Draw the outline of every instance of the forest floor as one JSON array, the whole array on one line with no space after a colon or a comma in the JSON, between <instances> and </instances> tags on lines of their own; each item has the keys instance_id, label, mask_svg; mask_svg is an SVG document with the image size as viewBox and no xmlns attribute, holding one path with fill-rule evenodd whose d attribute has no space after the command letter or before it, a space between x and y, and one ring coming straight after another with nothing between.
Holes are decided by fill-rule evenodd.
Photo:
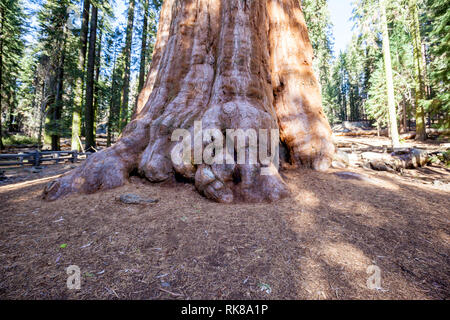
<instances>
[{"instance_id":1,"label":"forest floor","mask_svg":"<svg viewBox=\"0 0 450 320\"><path fill-rule=\"evenodd\" d=\"M191 184L169 182L161 184L154 184L133 176L130 183L120 188L90 195L74 195L52 202L41 201L41 193L46 183L74 165L61 164L47 167L38 173L7 171L6 176L15 176L0 185L0 299L446 299L450 298L450 170L440 166L429 166L415 170L406 170L402 175L391 172L380 172L357 167L330 170L326 173L303 170L281 172L292 191L292 197L270 204L217 204L201 196ZM66 286L67 277L66 268L70 265L80 266L82 279L80 290L69 290ZM128 205L118 201L119 195L133 193L145 198L160 199L156 204ZM381 289L368 289L367 282L372 273L367 270L372 264L380 268ZM389 143L383 138L342 138L348 141L366 144ZM430 143L424 147L435 148L436 144Z\"/></svg>"}]
</instances>

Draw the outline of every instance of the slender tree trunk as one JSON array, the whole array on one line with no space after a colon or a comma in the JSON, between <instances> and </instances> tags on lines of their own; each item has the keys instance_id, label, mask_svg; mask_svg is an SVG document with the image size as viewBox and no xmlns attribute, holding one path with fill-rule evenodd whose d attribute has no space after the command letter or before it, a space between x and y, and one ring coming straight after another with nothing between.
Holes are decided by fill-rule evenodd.
<instances>
[{"instance_id":1,"label":"slender tree trunk","mask_svg":"<svg viewBox=\"0 0 450 320\"><path fill-rule=\"evenodd\" d=\"M98 43L96 51L95 68L94 94L94 122L93 129L94 139L95 139L97 128L97 122L99 106L99 79L100 75L101 57L102 44L103 26L103 20L101 20L100 23L100 27L99 36Z\"/></svg>"},{"instance_id":2,"label":"slender tree trunk","mask_svg":"<svg viewBox=\"0 0 450 320\"><path fill-rule=\"evenodd\" d=\"M58 67L57 77L57 81L55 99L55 103L53 109L52 122L53 120L54 126L53 131L51 137L51 146L52 150L59 151L60 149L61 125L61 120L63 104L63 95L64 73L64 68L66 53L66 28L64 24L63 31L63 39L61 45L61 55Z\"/></svg>"},{"instance_id":3,"label":"slender tree trunk","mask_svg":"<svg viewBox=\"0 0 450 320\"><path fill-rule=\"evenodd\" d=\"M95 58L96 46L97 24L98 9L96 6L92 6L92 11L90 25L89 47L88 56L86 79L86 91L85 114L86 145L85 150L90 150L93 146L95 149L94 123L94 119L95 115L93 103L94 97L94 78Z\"/></svg>"},{"instance_id":4,"label":"slender tree trunk","mask_svg":"<svg viewBox=\"0 0 450 320\"><path fill-rule=\"evenodd\" d=\"M45 102L44 106L44 110L46 110L45 116L44 120L45 120L43 129L44 143L48 141L52 142L52 132L54 129L54 122L53 120L55 104L56 99L55 98L55 88L53 83L51 85L48 85L48 96ZM55 79L52 79L52 83L54 80Z\"/></svg>"},{"instance_id":5,"label":"slender tree trunk","mask_svg":"<svg viewBox=\"0 0 450 320\"><path fill-rule=\"evenodd\" d=\"M72 150L80 151L81 147L79 140L81 136L81 116L83 101L83 88L85 69L85 63L87 47L87 43L89 22L90 0L84 0L83 4L83 8L82 21L80 35L80 46L78 60L78 76L76 80L75 99L72 123L72 133L71 146Z\"/></svg>"},{"instance_id":6,"label":"slender tree trunk","mask_svg":"<svg viewBox=\"0 0 450 320\"><path fill-rule=\"evenodd\" d=\"M38 150L41 150L43 143L42 138L43 134L44 120L46 117L46 103L47 105L45 94L46 87L45 80L42 81L41 96L41 101L39 109L39 119L38 140Z\"/></svg>"},{"instance_id":7,"label":"slender tree trunk","mask_svg":"<svg viewBox=\"0 0 450 320\"><path fill-rule=\"evenodd\" d=\"M345 90L344 88L343 95L343 121L347 121L348 120L347 105L347 96L345 92Z\"/></svg>"},{"instance_id":8,"label":"slender tree trunk","mask_svg":"<svg viewBox=\"0 0 450 320\"><path fill-rule=\"evenodd\" d=\"M38 117L36 119L36 114L38 109L37 102L38 88L39 84L38 77L37 73L35 73L32 88L33 86L32 102L32 116L33 120L30 125L29 129L29 135L35 137L37 132L36 133L36 128L35 124Z\"/></svg>"},{"instance_id":9,"label":"slender tree trunk","mask_svg":"<svg viewBox=\"0 0 450 320\"><path fill-rule=\"evenodd\" d=\"M198 191L207 197L219 202L245 201L249 202L274 201L289 195L289 189L277 169L278 155L275 151L256 161L251 161L249 157L256 146L269 133L273 141L261 146L259 150L262 154L282 143L287 149L291 168L311 168L322 171L328 170L335 151L330 127L323 111L319 85L312 67L313 53L302 12L297 0L244 1L240 0L207 0L189 1L165 0L161 12L157 40L150 70L138 103L136 117L124 129L120 138L114 145L91 156L79 167L45 187L44 197L50 201L73 192L86 193L113 188L124 184L133 171L153 182L165 181L178 175L193 181ZM205 131L198 131L200 126L220 133L239 129L249 134L243 143L234 144L215 154L217 163L211 163L206 155L212 139ZM182 141L173 138L180 130L185 134L197 133ZM177 156L184 152L187 161L177 161ZM261 136L251 140L251 132L258 132ZM244 155L243 159L234 160L236 152ZM228 164L220 163L224 158L232 161ZM195 149L192 155L189 147ZM218 136L214 141L221 142Z\"/></svg>"},{"instance_id":10,"label":"slender tree trunk","mask_svg":"<svg viewBox=\"0 0 450 320\"><path fill-rule=\"evenodd\" d=\"M14 89L10 90L8 89L7 91L6 98L8 117L7 115L8 121L7 125L8 127L8 131L11 133L15 131L14 128L13 124L14 122L14 100L12 94Z\"/></svg>"},{"instance_id":11,"label":"slender tree trunk","mask_svg":"<svg viewBox=\"0 0 450 320\"><path fill-rule=\"evenodd\" d=\"M141 91L144 85L145 77L146 58L147 46L148 23L149 9L149 0L145 0L143 6L144 4L144 14L142 30L142 34L140 64L140 68L138 84L138 92L142 92ZM136 98L136 106L138 101Z\"/></svg>"},{"instance_id":12,"label":"slender tree trunk","mask_svg":"<svg viewBox=\"0 0 450 320\"><path fill-rule=\"evenodd\" d=\"M404 99L402 102L402 117L403 121L402 122L403 127L403 131L405 134L408 130L407 125L407 107L406 102Z\"/></svg>"},{"instance_id":13,"label":"slender tree trunk","mask_svg":"<svg viewBox=\"0 0 450 320\"><path fill-rule=\"evenodd\" d=\"M426 138L425 117L425 113L420 101L426 97L425 89L424 74L425 69L424 62L424 58L422 52L422 44L420 30L419 19L417 9L417 0L409 0L409 6L411 21L411 33L413 40L415 79L415 95L416 117L416 140L424 141Z\"/></svg>"},{"instance_id":14,"label":"slender tree trunk","mask_svg":"<svg viewBox=\"0 0 450 320\"><path fill-rule=\"evenodd\" d=\"M60 149L61 125L61 121L63 102L63 92L64 70L65 52L64 48L61 59L61 66L59 67L57 85L55 99L55 104L53 110L52 120L55 125L51 137L52 143L51 141L51 146L52 150L59 151Z\"/></svg>"},{"instance_id":15,"label":"slender tree trunk","mask_svg":"<svg viewBox=\"0 0 450 320\"><path fill-rule=\"evenodd\" d=\"M423 75L425 90L425 97L426 99L430 99L432 92L432 90L429 77L429 72L427 63L428 57L427 48L426 44L422 43L422 50L421 50L423 61L422 59L423 71ZM420 33L420 25L419 27L419 35ZM416 9L417 11L417 6Z\"/></svg>"},{"instance_id":16,"label":"slender tree trunk","mask_svg":"<svg viewBox=\"0 0 450 320\"><path fill-rule=\"evenodd\" d=\"M110 102L109 113L107 129L107 147L111 147L113 129L114 125L117 115L116 116L115 97L115 92L116 88L115 84L116 70L116 49L114 45L114 58L112 74L111 87L111 98Z\"/></svg>"},{"instance_id":17,"label":"slender tree trunk","mask_svg":"<svg viewBox=\"0 0 450 320\"><path fill-rule=\"evenodd\" d=\"M395 103L394 88L391 59L390 46L388 27L387 23L386 12L385 0L380 0L381 8L382 22L383 44L383 55L385 70L386 82L387 88L388 106L389 116L390 132L392 144L395 149L400 146Z\"/></svg>"},{"instance_id":18,"label":"slender tree trunk","mask_svg":"<svg viewBox=\"0 0 450 320\"><path fill-rule=\"evenodd\" d=\"M129 97L130 75L131 53L132 40L134 19L134 14L135 0L130 0L129 4L128 13L127 27L126 34L126 41L124 51L124 65L123 90L121 108L120 127L121 132L126 125L128 121L128 111Z\"/></svg>"},{"instance_id":19,"label":"slender tree trunk","mask_svg":"<svg viewBox=\"0 0 450 320\"><path fill-rule=\"evenodd\" d=\"M0 150L4 150L4 147L2 139L2 108L3 80L3 41L4 19L4 10L3 6L1 7L0 8Z\"/></svg>"}]
</instances>

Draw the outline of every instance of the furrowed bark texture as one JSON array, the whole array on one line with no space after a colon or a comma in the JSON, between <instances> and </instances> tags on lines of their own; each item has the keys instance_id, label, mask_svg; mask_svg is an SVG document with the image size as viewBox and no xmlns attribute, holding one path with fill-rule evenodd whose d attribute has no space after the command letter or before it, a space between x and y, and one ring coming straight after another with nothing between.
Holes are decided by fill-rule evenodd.
<instances>
[{"instance_id":1,"label":"furrowed bark texture","mask_svg":"<svg viewBox=\"0 0 450 320\"><path fill-rule=\"evenodd\" d=\"M319 86L312 70L313 54L302 13L297 0L185 0L165 0L162 9L156 45L151 68L144 87L139 96L136 114L114 146L90 156L84 164L67 175L49 184L44 191L44 197L50 201L75 191L88 193L119 186L125 183L131 172L136 170L150 181L162 182L176 175L193 180L198 190L207 197L219 202L246 201L250 202L275 201L290 194L288 188L272 164L268 166L274 175L261 175L262 164L192 164L177 165L171 161L171 152L178 142L170 141L174 129L185 129L194 134L194 121L201 121L203 129L218 129L225 133L226 129L279 129L281 142L287 147L292 166L310 167L317 170L326 170L329 166L334 152L329 125L322 110ZM247 154L249 145L242 146Z\"/></svg>"}]
</instances>

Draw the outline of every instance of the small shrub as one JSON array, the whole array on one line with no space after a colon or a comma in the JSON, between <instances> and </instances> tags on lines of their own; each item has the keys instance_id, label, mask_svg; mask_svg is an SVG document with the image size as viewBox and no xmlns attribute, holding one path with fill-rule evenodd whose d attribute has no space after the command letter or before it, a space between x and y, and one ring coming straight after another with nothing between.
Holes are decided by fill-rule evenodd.
<instances>
[{"instance_id":1,"label":"small shrub","mask_svg":"<svg viewBox=\"0 0 450 320\"><path fill-rule=\"evenodd\" d=\"M17 134L18 135L13 135L7 136L3 138L3 142L5 146L19 145L36 144L37 144L37 140L36 138Z\"/></svg>"}]
</instances>

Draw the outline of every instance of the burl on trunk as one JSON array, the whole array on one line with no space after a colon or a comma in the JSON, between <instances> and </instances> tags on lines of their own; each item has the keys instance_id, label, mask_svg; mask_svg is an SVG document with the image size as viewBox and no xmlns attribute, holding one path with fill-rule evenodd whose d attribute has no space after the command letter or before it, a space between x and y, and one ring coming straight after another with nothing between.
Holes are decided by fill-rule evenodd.
<instances>
[{"instance_id":1,"label":"burl on trunk","mask_svg":"<svg viewBox=\"0 0 450 320\"><path fill-rule=\"evenodd\" d=\"M92 155L81 166L49 184L44 191L44 198L52 200L73 192L89 193L121 186L126 182L131 172L136 172L153 182L161 182L178 175L194 181L197 189L207 197L219 202L250 201L248 202L275 201L289 194L288 187L275 169L270 175L260 174L263 167L274 169L274 163L256 163L212 164L188 162L174 163L171 156L173 148L182 143L171 139L174 129L184 129L194 133L194 122L200 121L203 129L217 129L224 133L227 129L266 129L279 131L279 142L287 151L287 158L292 167L308 167L322 171L328 169L335 149L331 137L331 130L322 109L319 85L312 69L313 53L303 15L298 0L165 0L162 8L155 51L145 86L138 98L138 106L135 114L114 146ZM250 139L234 149L245 149L245 154L249 155ZM211 143L206 138L203 144Z\"/></svg>"}]
</instances>

